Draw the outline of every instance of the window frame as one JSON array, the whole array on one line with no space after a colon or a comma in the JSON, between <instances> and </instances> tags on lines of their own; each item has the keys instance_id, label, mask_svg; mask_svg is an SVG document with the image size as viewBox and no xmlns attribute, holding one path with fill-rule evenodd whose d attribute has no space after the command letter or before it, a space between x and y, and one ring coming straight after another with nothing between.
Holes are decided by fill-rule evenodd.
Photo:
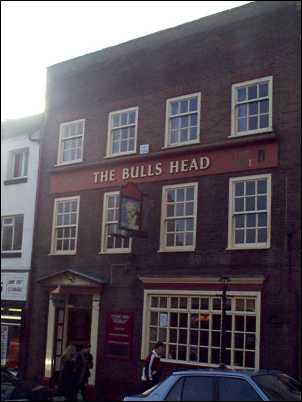
<instances>
[{"instance_id":1,"label":"window frame","mask_svg":"<svg viewBox=\"0 0 302 402\"><path fill-rule=\"evenodd\" d=\"M60 122L59 135L58 151L57 158L57 162L56 166L61 166L74 164L83 162L84 147L85 129L86 123L86 119L82 118L84 119L79 119L61 123ZM73 138L78 138L80 137L82 138L81 155L80 159L77 159L69 161L63 161L63 141L69 140ZM69 137L65 139L62 138L63 132L63 127L74 123L78 123L79 122L83 122L83 134L70 137Z\"/></svg>"},{"instance_id":2,"label":"window frame","mask_svg":"<svg viewBox=\"0 0 302 402\"><path fill-rule=\"evenodd\" d=\"M1 216L1 254L11 254L20 253L22 252L24 228L24 214L17 214L15 215L5 215ZM4 231L3 230L4 226L7 227L7 226L12 227L12 239L11 244L13 245L15 240L16 222L16 217L18 216L22 216L22 230L21 247L17 249L3 250L2 248ZM13 223L9 225L8 224L4 225L2 222L2 220L7 218L13 220Z\"/></svg>"},{"instance_id":3,"label":"window frame","mask_svg":"<svg viewBox=\"0 0 302 402\"><path fill-rule=\"evenodd\" d=\"M170 148L192 145L201 143L200 142L200 131L201 97L201 92L198 92L190 94L184 95L166 99L166 103L165 126L165 136L164 145L163 149ZM180 101L188 98L192 98L193 97L197 97L197 136L196 140L192 140L175 144L170 145L169 142L169 134L170 136L169 127L170 116L169 109L170 103L174 101ZM180 116L180 117L189 113L185 113L183 114L181 113L175 116Z\"/></svg>"},{"instance_id":4,"label":"window frame","mask_svg":"<svg viewBox=\"0 0 302 402\"><path fill-rule=\"evenodd\" d=\"M49 255L76 255L77 253L78 231L79 226L80 204L80 196L71 196L69 197L62 197L56 198L54 199L53 210L52 232L51 239L51 249ZM76 226L75 241L75 249L71 251L72 250L56 250L56 246L55 241L56 240L55 233L57 226L56 227L57 207L57 202L60 201L67 201L69 200L77 200L78 204L77 212L76 223L75 225L65 225L68 226Z\"/></svg>"},{"instance_id":5,"label":"window frame","mask_svg":"<svg viewBox=\"0 0 302 402\"><path fill-rule=\"evenodd\" d=\"M105 158L114 158L116 157L129 155L138 153L137 152L138 132L138 124L139 106L133 106L135 107L131 107L124 109L109 112L108 117L107 143L106 150L106 154ZM134 140L134 150L130 151L125 151L114 154L112 152L112 116L123 113L128 112L132 112L130 111L135 111L135 117L136 115L135 121L134 128L135 126L134 133L135 133ZM120 126L120 128L125 127L130 127L134 125L132 124L128 125Z\"/></svg>"},{"instance_id":6,"label":"window frame","mask_svg":"<svg viewBox=\"0 0 302 402\"><path fill-rule=\"evenodd\" d=\"M270 173L268 174L264 174L247 176L237 177L233 177L229 179L229 195L228 218L228 243L227 250L237 250L260 249L269 249L271 246L271 215L272 193L272 174ZM263 179L267 179L267 239L266 243L251 243L235 244L234 232L233 227L234 205L233 189L236 182L254 180ZM257 211L253 212L257 214Z\"/></svg>"},{"instance_id":7,"label":"window frame","mask_svg":"<svg viewBox=\"0 0 302 402\"><path fill-rule=\"evenodd\" d=\"M29 152L29 147L23 147L25 148L21 148L10 150L8 153L7 177L7 181L8 180L18 181L20 179L27 179L28 177ZM22 169L21 167L22 172L21 176L14 176L13 174L15 166L15 162L16 154L22 154ZM26 172L25 170L26 167Z\"/></svg>"},{"instance_id":8,"label":"window frame","mask_svg":"<svg viewBox=\"0 0 302 402\"><path fill-rule=\"evenodd\" d=\"M127 248L117 248L107 249L106 244L106 237L105 239L106 232L107 218L106 220L107 207L108 199L110 196L114 196L116 195L120 196L120 191L114 191L110 192L105 192L103 198L103 207L102 216L101 237L101 247L100 254L130 254L132 251L132 239L130 236L129 241L129 247Z\"/></svg>"},{"instance_id":9,"label":"window frame","mask_svg":"<svg viewBox=\"0 0 302 402\"><path fill-rule=\"evenodd\" d=\"M251 80L238 83L232 84L231 97L231 135L227 138L234 138L256 134L271 132L273 131L272 119L273 115L273 76L267 76L265 77L259 78ZM237 131L236 126L237 126L236 115L237 105L236 96L236 92L237 88L241 87L245 87L249 86L253 84L264 82L264 81L268 81L268 88L269 110L269 126L264 128L258 128L253 130ZM246 102L246 104L254 102L262 98L258 98L250 101L251 102Z\"/></svg>"},{"instance_id":10,"label":"window frame","mask_svg":"<svg viewBox=\"0 0 302 402\"><path fill-rule=\"evenodd\" d=\"M193 182L189 183L184 183L180 184L166 185L162 187L161 212L160 240L160 247L158 252L190 252L195 251L196 247L196 233L197 229L198 207L198 182ZM166 214L166 197L165 197L167 190L172 189L182 188L189 187L194 186L194 193L196 198L194 199L193 214L194 225L193 232L193 246L179 246L171 247L165 245L165 236L166 232L165 229L167 217ZM190 219L185 217L182 219Z\"/></svg>"},{"instance_id":11,"label":"window frame","mask_svg":"<svg viewBox=\"0 0 302 402\"><path fill-rule=\"evenodd\" d=\"M150 301L152 296L163 296L170 297L168 296L189 297L215 297L213 296L222 297L222 291L204 290L180 290L158 289L144 289L144 296L143 315L142 330L141 357L143 361L148 354L150 341L149 333L151 310L149 307ZM241 297L246 299L251 298L255 298L255 314L256 320L255 343L255 369L259 369L260 365L260 355L261 351L260 349L261 327L261 300L262 298L261 291L229 291L228 296L232 298ZM163 357L160 361L172 364L177 364L202 367L212 367L214 368L219 367L219 364L196 362L198 361L188 361L168 359ZM243 367L230 365L227 367L234 369L243 369ZM231 343L231 348L236 349ZM210 343L207 347L211 347ZM182 311L179 308L178 311Z\"/></svg>"}]
</instances>

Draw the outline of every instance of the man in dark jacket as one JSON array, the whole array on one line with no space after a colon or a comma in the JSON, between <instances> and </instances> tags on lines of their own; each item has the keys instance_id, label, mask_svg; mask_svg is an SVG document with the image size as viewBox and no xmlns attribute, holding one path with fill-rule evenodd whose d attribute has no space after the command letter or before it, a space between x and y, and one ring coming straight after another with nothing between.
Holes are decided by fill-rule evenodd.
<instances>
[{"instance_id":1,"label":"man in dark jacket","mask_svg":"<svg viewBox=\"0 0 302 402\"><path fill-rule=\"evenodd\" d=\"M161 355L163 354L164 348L164 344L161 342L157 342L154 349L152 351L146 358L144 368L143 366L142 379L141 377L145 389L148 389L155 385L159 383L161 374L160 359Z\"/></svg>"},{"instance_id":2,"label":"man in dark jacket","mask_svg":"<svg viewBox=\"0 0 302 402\"><path fill-rule=\"evenodd\" d=\"M90 352L90 345L86 345L84 346L80 346L76 356L77 375L77 379L78 391L80 391L82 395L82 399L87 402L87 388L88 380L90 376L90 371L93 367L93 360L92 356Z\"/></svg>"}]
</instances>

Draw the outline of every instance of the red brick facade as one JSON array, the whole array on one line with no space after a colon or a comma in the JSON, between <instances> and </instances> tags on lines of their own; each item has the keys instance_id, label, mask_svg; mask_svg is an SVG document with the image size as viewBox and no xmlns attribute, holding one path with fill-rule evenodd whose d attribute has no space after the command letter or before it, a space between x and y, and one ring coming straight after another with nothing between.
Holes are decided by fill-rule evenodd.
<instances>
[{"instance_id":1,"label":"red brick facade","mask_svg":"<svg viewBox=\"0 0 302 402\"><path fill-rule=\"evenodd\" d=\"M300 252L300 91L299 26L296 2L255 2L242 7L53 66L48 69L47 104L45 127L41 150L40 178L33 265L31 323L29 355L36 357L27 364L27 376L44 375L44 367L48 314L48 294L37 282L38 278L69 269L103 280L105 284L101 296L96 368L97 383L106 395L118 397L111 389L121 389L122 394L136 391L140 376L144 294L144 287L140 277L218 277L225 276L247 278L262 276L265 282L255 287L261 292L260 368L280 368L296 377L300 376L299 357L300 271L301 267ZM93 171L122 167L144 161L143 156L135 155L111 159L104 158L106 153L108 114L112 111L125 109L139 105L138 128L138 144L150 144L150 151L145 160L183 159L190 154L225 153L225 161L238 149L263 149L269 142L274 149L278 149L277 160L273 163L255 165L252 172L246 164L247 155L241 154L243 166L234 170L221 167L217 172L191 177L175 178L163 177L155 182L141 181L140 189L147 195L143 206L143 230L148 231L148 239L134 239L132 254L100 254L103 196L105 191L119 190L120 181L109 186L87 186ZM266 173L272 174L271 244L269 249L241 250L228 250L228 231L229 178ZM196 247L195 252L159 253L162 185L192 182L199 183ZM232 84L267 76L273 76L273 132L230 139ZM164 144L166 100L172 98L201 91L200 144L180 147L169 150L162 149ZM54 198L81 195L77 254L68 256L50 255ZM118 360L107 357L104 350L106 333L105 325L108 312L134 313L134 321L131 360ZM83 162L72 166L56 167L60 123L85 118ZM195 285L181 288L189 291L193 289L220 290L219 285ZM253 285L247 282L240 285L230 285L230 290L254 290ZM173 289L161 283L160 289ZM168 363L167 369L180 366Z\"/></svg>"}]
</instances>

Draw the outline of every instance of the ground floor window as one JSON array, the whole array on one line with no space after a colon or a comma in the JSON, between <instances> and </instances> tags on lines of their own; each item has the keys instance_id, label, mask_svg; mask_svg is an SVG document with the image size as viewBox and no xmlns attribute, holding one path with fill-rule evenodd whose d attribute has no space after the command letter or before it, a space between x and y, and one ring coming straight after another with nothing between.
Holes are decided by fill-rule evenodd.
<instances>
[{"instance_id":1,"label":"ground floor window","mask_svg":"<svg viewBox=\"0 0 302 402\"><path fill-rule=\"evenodd\" d=\"M12 369L18 369L19 365L20 340L20 333L21 325L14 325L3 323L1 323L1 365Z\"/></svg>"},{"instance_id":2,"label":"ground floor window","mask_svg":"<svg viewBox=\"0 0 302 402\"><path fill-rule=\"evenodd\" d=\"M164 359L168 361L183 362L207 366L215 366L219 364L221 336L222 299L219 292L199 293L190 294L155 294L147 293L145 303L144 330L145 328L144 352L150 352L158 340L165 343L165 354ZM226 335L227 363L230 367L247 368L259 368L260 299L259 293L229 292L227 300L226 327Z\"/></svg>"}]
</instances>

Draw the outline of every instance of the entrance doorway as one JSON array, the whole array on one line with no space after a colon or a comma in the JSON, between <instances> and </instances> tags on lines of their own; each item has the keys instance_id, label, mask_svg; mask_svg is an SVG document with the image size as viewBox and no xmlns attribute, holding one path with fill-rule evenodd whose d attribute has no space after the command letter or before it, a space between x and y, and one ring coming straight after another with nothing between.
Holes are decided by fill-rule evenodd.
<instances>
[{"instance_id":1,"label":"entrance doorway","mask_svg":"<svg viewBox=\"0 0 302 402\"><path fill-rule=\"evenodd\" d=\"M86 294L81 295L67 294L60 298L61 303L56 305L55 314L55 326L54 359L55 365L54 369L58 372L60 369L60 364L62 355L67 346L72 344L76 346L83 345L91 343L91 332L92 310L92 295Z\"/></svg>"}]
</instances>

